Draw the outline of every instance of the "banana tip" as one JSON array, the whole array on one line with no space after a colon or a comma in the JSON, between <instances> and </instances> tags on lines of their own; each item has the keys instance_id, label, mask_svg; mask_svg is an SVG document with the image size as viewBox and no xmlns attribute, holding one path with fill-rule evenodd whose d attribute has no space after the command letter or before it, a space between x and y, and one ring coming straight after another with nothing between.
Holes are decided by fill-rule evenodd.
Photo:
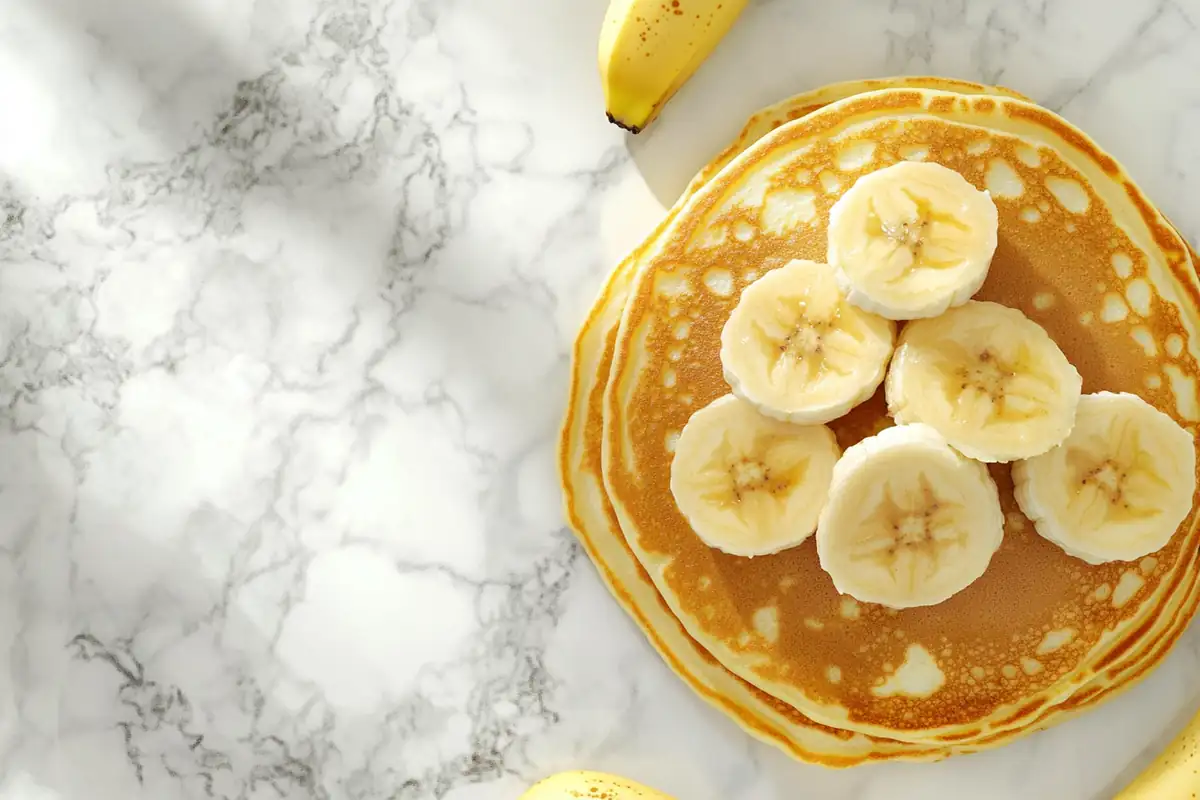
<instances>
[{"instance_id":1,"label":"banana tip","mask_svg":"<svg viewBox=\"0 0 1200 800\"><path fill-rule=\"evenodd\" d=\"M639 133L643 130L642 126L626 124L616 117L610 112L606 112L606 115L609 122L635 135Z\"/></svg>"}]
</instances>

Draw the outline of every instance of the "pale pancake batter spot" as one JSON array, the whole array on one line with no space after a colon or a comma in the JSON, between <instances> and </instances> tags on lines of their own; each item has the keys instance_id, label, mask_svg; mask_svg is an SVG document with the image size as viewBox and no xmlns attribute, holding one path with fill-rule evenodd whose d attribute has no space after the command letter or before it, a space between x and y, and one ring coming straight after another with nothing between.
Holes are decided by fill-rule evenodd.
<instances>
[{"instance_id":1,"label":"pale pancake batter spot","mask_svg":"<svg viewBox=\"0 0 1200 800\"><path fill-rule=\"evenodd\" d=\"M841 598L839 613L844 619L851 620L857 620L861 615L861 607L854 598L844 594Z\"/></svg>"},{"instance_id":2,"label":"pale pancake batter spot","mask_svg":"<svg viewBox=\"0 0 1200 800\"><path fill-rule=\"evenodd\" d=\"M1038 310L1046 310L1052 307L1055 303L1055 296L1049 292L1038 292L1033 299L1033 305Z\"/></svg>"},{"instance_id":3,"label":"pale pancake batter spot","mask_svg":"<svg viewBox=\"0 0 1200 800\"><path fill-rule=\"evenodd\" d=\"M665 388L673 388L677 382L677 372L672 368L666 368L663 373L663 384Z\"/></svg>"},{"instance_id":4,"label":"pale pancake batter spot","mask_svg":"<svg viewBox=\"0 0 1200 800\"><path fill-rule=\"evenodd\" d=\"M1138 563L1143 575L1148 576L1152 575L1158 564L1158 560L1151 556L1147 556Z\"/></svg>"},{"instance_id":5,"label":"pale pancake batter spot","mask_svg":"<svg viewBox=\"0 0 1200 800\"><path fill-rule=\"evenodd\" d=\"M1087 311L1080 314L1079 320L1082 325L1088 326L1092 323L1094 316L1093 312Z\"/></svg>"},{"instance_id":6,"label":"pale pancake batter spot","mask_svg":"<svg viewBox=\"0 0 1200 800\"><path fill-rule=\"evenodd\" d=\"M974 666L970 669L970 673L976 680L983 680L986 674L984 668L980 666Z\"/></svg>"},{"instance_id":7,"label":"pale pancake batter spot","mask_svg":"<svg viewBox=\"0 0 1200 800\"><path fill-rule=\"evenodd\" d=\"M1127 318L1129 311L1128 307L1120 296L1114 293L1109 293L1105 295L1104 304L1101 314L1101 319L1107 323L1113 323L1121 321Z\"/></svg>"},{"instance_id":8,"label":"pale pancake batter spot","mask_svg":"<svg viewBox=\"0 0 1200 800\"><path fill-rule=\"evenodd\" d=\"M809 189L778 189L768 196L761 212L760 222L765 232L780 235L801 225L811 225L817 218L816 193Z\"/></svg>"},{"instance_id":9,"label":"pale pancake batter spot","mask_svg":"<svg viewBox=\"0 0 1200 800\"><path fill-rule=\"evenodd\" d=\"M1067 629L1055 630L1050 631L1045 634L1035 651L1037 655L1046 655L1056 651L1067 644L1074 639L1076 632L1074 629L1068 628Z\"/></svg>"},{"instance_id":10,"label":"pale pancake batter spot","mask_svg":"<svg viewBox=\"0 0 1200 800\"><path fill-rule=\"evenodd\" d=\"M1170 389L1176 400L1176 408L1180 416L1189 421L1195 421L1200 420L1200 411L1197 400L1197 390L1195 379L1187 375L1175 364L1168 364L1164 366L1163 371L1168 378Z\"/></svg>"},{"instance_id":11,"label":"pale pancake batter spot","mask_svg":"<svg viewBox=\"0 0 1200 800\"><path fill-rule=\"evenodd\" d=\"M746 242L754 238L757 232L753 226L744 221L738 221L734 226L734 235L739 241Z\"/></svg>"},{"instance_id":12,"label":"pale pancake batter spot","mask_svg":"<svg viewBox=\"0 0 1200 800\"><path fill-rule=\"evenodd\" d=\"M729 210L735 207L754 208L761 206L770 186L769 176L771 170L765 169L743 182L728 200L722 204L722 210Z\"/></svg>"},{"instance_id":13,"label":"pale pancake batter spot","mask_svg":"<svg viewBox=\"0 0 1200 800\"><path fill-rule=\"evenodd\" d=\"M1155 389L1159 389L1162 385L1162 379L1160 375L1156 374L1151 374L1146 376L1145 381L1146 388Z\"/></svg>"},{"instance_id":14,"label":"pale pancake batter spot","mask_svg":"<svg viewBox=\"0 0 1200 800\"><path fill-rule=\"evenodd\" d=\"M787 591L795 585L796 579L791 576L784 576L779 582L778 586L781 591Z\"/></svg>"},{"instance_id":15,"label":"pale pancake batter spot","mask_svg":"<svg viewBox=\"0 0 1200 800\"><path fill-rule=\"evenodd\" d=\"M654 291L657 296L664 297L681 297L690 293L691 289L687 280L681 276L670 272L663 271L656 274L654 284Z\"/></svg>"},{"instance_id":16,"label":"pale pancake batter spot","mask_svg":"<svg viewBox=\"0 0 1200 800\"><path fill-rule=\"evenodd\" d=\"M918 644L910 644L907 649L904 662L879 685L871 688L871 693L878 697L886 697L901 696L917 698L929 697L938 691L946 682L946 677L928 650Z\"/></svg>"},{"instance_id":17,"label":"pale pancake batter spot","mask_svg":"<svg viewBox=\"0 0 1200 800\"><path fill-rule=\"evenodd\" d=\"M987 152L992 147L992 142L990 138L986 137L974 140L967 145L966 152L970 155L981 155Z\"/></svg>"},{"instance_id":18,"label":"pale pancake batter spot","mask_svg":"<svg viewBox=\"0 0 1200 800\"><path fill-rule=\"evenodd\" d=\"M1066 210L1075 214L1083 214L1089 209L1090 199L1087 192L1079 182L1072 179L1051 176L1046 178L1045 183L1047 187L1061 206Z\"/></svg>"},{"instance_id":19,"label":"pale pancake batter spot","mask_svg":"<svg viewBox=\"0 0 1200 800\"><path fill-rule=\"evenodd\" d=\"M670 431L665 438L665 447L668 453L674 453L679 439L679 431Z\"/></svg>"},{"instance_id":20,"label":"pale pancake batter spot","mask_svg":"<svg viewBox=\"0 0 1200 800\"><path fill-rule=\"evenodd\" d=\"M1145 581L1139 574L1133 571L1126 571L1121 576L1110 600L1114 608L1122 608L1144 585Z\"/></svg>"},{"instance_id":21,"label":"pale pancake batter spot","mask_svg":"<svg viewBox=\"0 0 1200 800\"><path fill-rule=\"evenodd\" d=\"M759 608L754 614L752 620L755 631L770 644L777 642L779 633L778 610L775 606Z\"/></svg>"},{"instance_id":22,"label":"pale pancake batter spot","mask_svg":"<svg viewBox=\"0 0 1200 800\"><path fill-rule=\"evenodd\" d=\"M1149 357L1153 357L1157 355L1157 344L1153 335L1148 329L1143 326L1135 326L1130 332L1131 337L1140 345L1145 353Z\"/></svg>"},{"instance_id":23,"label":"pale pancake batter spot","mask_svg":"<svg viewBox=\"0 0 1200 800\"><path fill-rule=\"evenodd\" d=\"M1092 593L1093 598L1098 602L1102 602L1106 600L1111 596L1112 588L1107 584L1100 584Z\"/></svg>"},{"instance_id":24,"label":"pale pancake batter spot","mask_svg":"<svg viewBox=\"0 0 1200 800\"><path fill-rule=\"evenodd\" d=\"M1016 678L1018 671L1016 666L1010 664L1006 664L1001 668L1001 672L1004 677L1011 680Z\"/></svg>"},{"instance_id":25,"label":"pale pancake batter spot","mask_svg":"<svg viewBox=\"0 0 1200 800\"><path fill-rule=\"evenodd\" d=\"M689 320L681 320L673 328L672 333L673 337L678 340L686 340L690 332L691 324Z\"/></svg>"},{"instance_id":26,"label":"pale pancake batter spot","mask_svg":"<svg viewBox=\"0 0 1200 800\"><path fill-rule=\"evenodd\" d=\"M804 621L805 626L810 629L818 631L824 629L825 625L823 621L812 617L807 617Z\"/></svg>"},{"instance_id":27,"label":"pale pancake batter spot","mask_svg":"<svg viewBox=\"0 0 1200 800\"><path fill-rule=\"evenodd\" d=\"M1026 523L1026 519L1023 514L1015 511L1007 513L1006 520L1008 528L1013 531L1016 532L1024 530Z\"/></svg>"},{"instance_id":28,"label":"pale pancake batter spot","mask_svg":"<svg viewBox=\"0 0 1200 800\"><path fill-rule=\"evenodd\" d=\"M694 239L689 246L688 250L700 250L716 248L724 244L727 238L727 228L723 225L709 227L703 234Z\"/></svg>"},{"instance_id":29,"label":"pale pancake batter spot","mask_svg":"<svg viewBox=\"0 0 1200 800\"><path fill-rule=\"evenodd\" d=\"M1126 297L1133 309L1143 317L1150 316L1151 299L1152 295L1150 286L1144 278L1135 278L1129 282L1126 288Z\"/></svg>"},{"instance_id":30,"label":"pale pancake batter spot","mask_svg":"<svg viewBox=\"0 0 1200 800\"><path fill-rule=\"evenodd\" d=\"M1075 233L1077 230L1075 223L1071 222L1067 222L1064 227L1067 233Z\"/></svg>"},{"instance_id":31,"label":"pale pancake batter spot","mask_svg":"<svg viewBox=\"0 0 1200 800\"><path fill-rule=\"evenodd\" d=\"M701 576L697 582L698 588L702 591L708 590L711 586L712 582L710 576Z\"/></svg>"},{"instance_id":32,"label":"pale pancake batter spot","mask_svg":"<svg viewBox=\"0 0 1200 800\"><path fill-rule=\"evenodd\" d=\"M672 348L668 353L669 360L673 362L677 362L681 359L682 355L682 348Z\"/></svg>"},{"instance_id":33,"label":"pale pancake batter spot","mask_svg":"<svg viewBox=\"0 0 1200 800\"><path fill-rule=\"evenodd\" d=\"M1042 200L1038 202L1038 207L1043 213L1047 213L1050 209L1050 205L1046 200Z\"/></svg>"},{"instance_id":34,"label":"pale pancake batter spot","mask_svg":"<svg viewBox=\"0 0 1200 800\"><path fill-rule=\"evenodd\" d=\"M830 665L826 671L826 679L832 684L836 685L840 683L842 679L842 671L835 665Z\"/></svg>"},{"instance_id":35,"label":"pale pancake batter spot","mask_svg":"<svg viewBox=\"0 0 1200 800\"><path fill-rule=\"evenodd\" d=\"M1041 156L1036 148L1026 145L1019 145L1014 148L1014 153L1021 162L1032 168L1036 168L1040 166L1041 162Z\"/></svg>"},{"instance_id":36,"label":"pale pancake batter spot","mask_svg":"<svg viewBox=\"0 0 1200 800\"><path fill-rule=\"evenodd\" d=\"M689 406L693 404L694 400L693 395L689 394L683 394L679 396L679 401L684 405Z\"/></svg>"},{"instance_id":37,"label":"pale pancake batter spot","mask_svg":"<svg viewBox=\"0 0 1200 800\"><path fill-rule=\"evenodd\" d=\"M908 161L924 161L928 159L929 155L928 147L924 145L906 145L899 149L900 159Z\"/></svg>"},{"instance_id":38,"label":"pale pancake batter spot","mask_svg":"<svg viewBox=\"0 0 1200 800\"><path fill-rule=\"evenodd\" d=\"M1113 254L1111 261L1114 272L1122 279L1127 279L1132 275L1133 269L1133 261L1127 254L1119 252Z\"/></svg>"},{"instance_id":39,"label":"pale pancake batter spot","mask_svg":"<svg viewBox=\"0 0 1200 800\"><path fill-rule=\"evenodd\" d=\"M1032 676L1041 672L1044 668L1040 661L1027 657L1022 657L1021 662L1022 671L1027 675Z\"/></svg>"},{"instance_id":40,"label":"pale pancake batter spot","mask_svg":"<svg viewBox=\"0 0 1200 800\"><path fill-rule=\"evenodd\" d=\"M1182 353L1183 347L1183 339L1179 334L1173 333L1168 336L1166 342L1166 349L1169 355L1173 358L1177 358Z\"/></svg>"},{"instance_id":41,"label":"pale pancake batter spot","mask_svg":"<svg viewBox=\"0 0 1200 800\"><path fill-rule=\"evenodd\" d=\"M1010 198L1016 198L1022 196L1026 190L1023 182L1015 170L1006 161L997 158L990 161L988 165L985 181L985 188L993 197Z\"/></svg>"},{"instance_id":42,"label":"pale pancake batter spot","mask_svg":"<svg viewBox=\"0 0 1200 800\"><path fill-rule=\"evenodd\" d=\"M706 287L712 293L722 297L727 297L731 295L734 287L733 282L733 277L730 271L724 268L715 267L706 271L703 277L703 281Z\"/></svg>"},{"instance_id":43,"label":"pale pancake batter spot","mask_svg":"<svg viewBox=\"0 0 1200 800\"><path fill-rule=\"evenodd\" d=\"M844 172L853 172L861 170L870 165L874 157L876 146L874 142L868 140L857 142L841 150L837 157L837 168Z\"/></svg>"},{"instance_id":44,"label":"pale pancake batter spot","mask_svg":"<svg viewBox=\"0 0 1200 800\"><path fill-rule=\"evenodd\" d=\"M1041 212L1037 209L1033 207L1023 207L1019 214L1021 220L1029 224L1037 223L1041 218Z\"/></svg>"},{"instance_id":45,"label":"pale pancake batter spot","mask_svg":"<svg viewBox=\"0 0 1200 800\"><path fill-rule=\"evenodd\" d=\"M828 194L833 194L838 192L841 188L842 184L837 175L829 171L823 171L818 178L824 190Z\"/></svg>"}]
</instances>

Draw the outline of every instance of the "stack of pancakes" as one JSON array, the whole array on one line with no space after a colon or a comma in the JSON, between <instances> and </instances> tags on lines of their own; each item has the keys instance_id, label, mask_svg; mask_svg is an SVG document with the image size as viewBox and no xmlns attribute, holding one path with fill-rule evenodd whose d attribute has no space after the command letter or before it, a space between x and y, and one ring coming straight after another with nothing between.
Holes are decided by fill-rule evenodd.
<instances>
[{"instance_id":1,"label":"stack of pancakes","mask_svg":"<svg viewBox=\"0 0 1200 800\"><path fill-rule=\"evenodd\" d=\"M1191 249L1112 158L1066 121L1008 90L943 79L906 78L835 85L785 101L752 117L737 140L696 176L664 221L611 275L576 341L571 398L561 443L561 470L570 521L609 587L679 677L749 732L804 760L837 767L885 759L930 760L992 747L1065 719L1129 686L1159 663L1190 621L1200 597L1196 508L1165 548L1139 561L1088 565L1038 536L1013 499L1009 464L991 466L1006 516L1004 541L983 577L944 604L898 611L841 597L819 565L814 542L751 560L705 547L676 507L669 486L673 442L691 414L727 392L719 356L721 329L749 280L793 259L824 260L829 208L860 176L903 159L940 162L991 194L999 210L999 242L987 281L976 298L1015 307L1045 328L1083 376L1083 390L1137 393L1196 434L1200 290ZM881 394L831 424L843 449L891 424Z\"/></svg>"}]
</instances>

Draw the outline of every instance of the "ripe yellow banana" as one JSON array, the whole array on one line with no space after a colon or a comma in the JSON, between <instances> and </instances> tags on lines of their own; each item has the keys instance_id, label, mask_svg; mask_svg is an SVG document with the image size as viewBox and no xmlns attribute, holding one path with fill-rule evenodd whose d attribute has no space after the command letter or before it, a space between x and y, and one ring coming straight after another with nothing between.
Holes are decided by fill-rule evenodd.
<instances>
[{"instance_id":1,"label":"ripe yellow banana","mask_svg":"<svg viewBox=\"0 0 1200 800\"><path fill-rule=\"evenodd\" d=\"M611 0L601 32L599 46L599 64L608 117L610 121L634 133L640 132L658 113L662 107L688 79L726 33L746 4L748 0Z\"/></svg>"},{"instance_id":2,"label":"ripe yellow banana","mask_svg":"<svg viewBox=\"0 0 1200 800\"><path fill-rule=\"evenodd\" d=\"M1181 800L1200 796L1200 714L1197 714L1158 757L1131 783L1115 796L1114 800Z\"/></svg>"},{"instance_id":3,"label":"ripe yellow banana","mask_svg":"<svg viewBox=\"0 0 1200 800\"><path fill-rule=\"evenodd\" d=\"M570 771L556 774L537 783L518 799L520 800L674 800L671 797L628 779L593 771Z\"/></svg>"}]
</instances>

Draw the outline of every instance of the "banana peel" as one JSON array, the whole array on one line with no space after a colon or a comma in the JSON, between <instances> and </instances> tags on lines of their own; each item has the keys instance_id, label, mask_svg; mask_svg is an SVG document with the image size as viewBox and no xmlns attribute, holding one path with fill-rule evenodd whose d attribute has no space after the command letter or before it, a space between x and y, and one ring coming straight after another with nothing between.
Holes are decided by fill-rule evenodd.
<instances>
[{"instance_id":1,"label":"banana peel","mask_svg":"<svg viewBox=\"0 0 1200 800\"><path fill-rule=\"evenodd\" d=\"M674 800L674 798L626 778L593 771L580 770L557 773L539 782L526 791L518 800Z\"/></svg>"},{"instance_id":2,"label":"banana peel","mask_svg":"<svg viewBox=\"0 0 1200 800\"><path fill-rule=\"evenodd\" d=\"M1200 798L1200 713L1197 713L1154 761L1127 786L1115 796L1113 800L1188 800Z\"/></svg>"}]
</instances>

